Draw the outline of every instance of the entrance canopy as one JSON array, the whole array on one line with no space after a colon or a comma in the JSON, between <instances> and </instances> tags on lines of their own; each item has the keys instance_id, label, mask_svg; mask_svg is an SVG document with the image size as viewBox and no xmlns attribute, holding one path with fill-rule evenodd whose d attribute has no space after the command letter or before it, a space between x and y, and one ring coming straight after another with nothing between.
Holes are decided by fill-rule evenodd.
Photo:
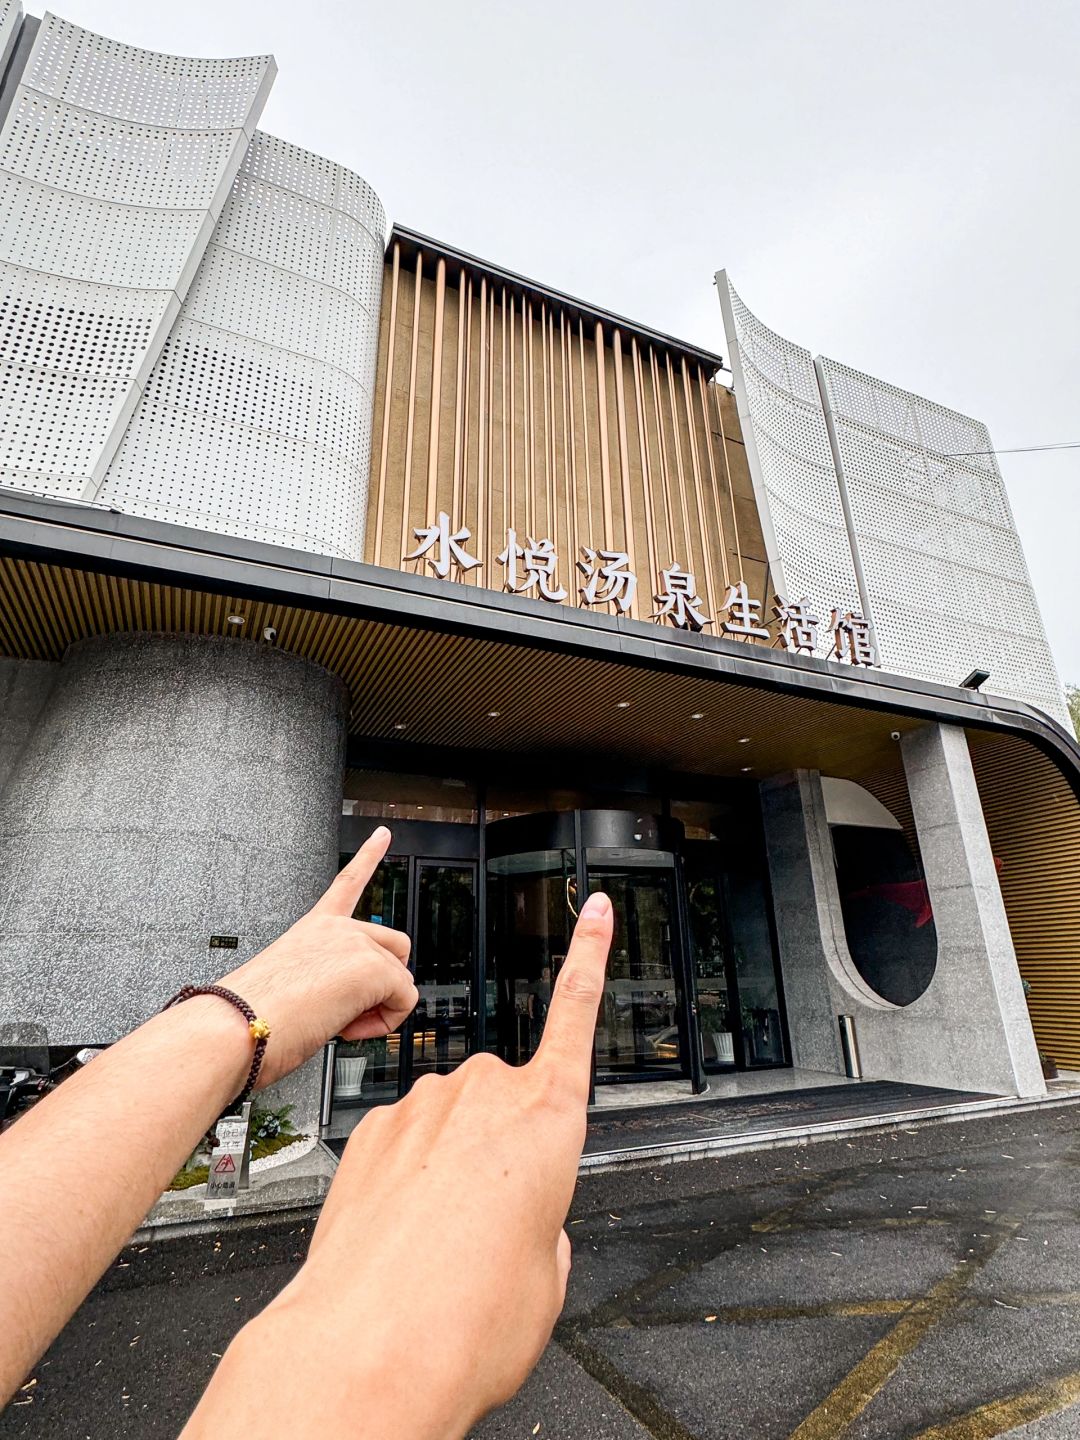
<instances>
[{"instance_id":1,"label":"entrance canopy","mask_svg":"<svg viewBox=\"0 0 1080 1440\"><path fill-rule=\"evenodd\" d=\"M75 639L109 632L158 631L230 636L304 655L340 675L351 693L349 764L359 767L398 751L405 771L425 748L529 759L595 756L610 764L758 781L799 768L864 785L907 827L910 817L897 738L931 720L955 724L967 732L1021 969L1032 985L1031 1006L1038 1037L1062 1064L1080 1064L1080 748L1052 720L1019 702L610 617L393 571L143 521L80 506L5 497L0 512L0 655L55 663Z\"/></svg>"}]
</instances>

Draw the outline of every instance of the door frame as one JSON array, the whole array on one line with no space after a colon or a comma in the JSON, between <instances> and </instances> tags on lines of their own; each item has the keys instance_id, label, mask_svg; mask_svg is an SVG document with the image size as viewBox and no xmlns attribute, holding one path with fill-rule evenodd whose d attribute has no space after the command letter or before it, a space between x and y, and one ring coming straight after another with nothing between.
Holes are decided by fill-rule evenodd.
<instances>
[{"instance_id":1,"label":"door frame","mask_svg":"<svg viewBox=\"0 0 1080 1440\"><path fill-rule=\"evenodd\" d=\"M696 1050L696 1008L693 969L687 927L689 917L681 859L682 825L667 816L645 815L635 817L633 811L605 809L601 807L580 807L567 811L531 813L494 822L484 827L484 877L489 852L498 856L538 850L561 850L573 853L578 896L583 898L589 894L588 852L634 847L659 850L671 855L669 902L670 908L672 978L676 987L675 1012L681 1051L678 1067L651 1067L605 1074L598 1073L594 1046L592 1066L592 1086L634 1083L645 1080L689 1079L695 1094L705 1089L700 1057ZM495 831L499 839L493 845L491 831Z\"/></svg>"},{"instance_id":2,"label":"door frame","mask_svg":"<svg viewBox=\"0 0 1080 1440\"><path fill-rule=\"evenodd\" d=\"M719 1076L773 1069L791 1068L790 1045L786 1007L769 872L765 867L759 873L768 927L784 1061L771 1063L754 1063L749 1059L741 1015L741 996L736 959L736 946L726 885L719 863L713 872L717 883L717 901L720 935L724 960L724 988L727 993L731 1017L734 1063L729 1065L712 1065L706 1070L701 1050L703 1035L698 1024L698 1059L703 1074ZM687 909L685 934L687 943L687 964L696 992L697 978L693 952L694 943L690 915L690 888L687 880L685 890ZM720 841L689 841L690 846L715 847L719 854ZM683 852L682 860L684 867L694 856Z\"/></svg>"},{"instance_id":3,"label":"door frame","mask_svg":"<svg viewBox=\"0 0 1080 1440\"><path fill-rule=\"evenodd\" d=\"M479 896L479 862L475 859L414 854L394 854L391 850L385 859L408 859L408 933L415 938L419 932L420 902L420 874L423 869L435 869L467 871L472 875L473 919L472 956L469 1003L465 1029L465 1057L477 1053L483 1038L480 1020L482 1009L478 1004L481 976L481 959L478 939L481 932ZM401 1044L398 1072L398 1099L406 1095L414 1082L414 1055L415 1011L400 1026ZM410 956L409 969L415 980L417 955L414 948Z\"/></svg>"},{"instance_id":4,"label":"door frame","mask_svg":"<svg viewBox=\"0 0 1080 1440\"><path fill-rule=\"evenodd\" d=\"M675 1016L679 1039L679 1062L677 1067L647 1066L626 1071L602 1073L597 1069L595 1047L593 1053L593 1086L631 1084L654 1080L691 1080L693 1093L701 1093L706 1088L701 1078L700 1063L695 1065L695 1050L692 1038L695 1032L696 1002L685 925L688 918L688 909L684 902L681 857L678 851L673 851L673 866L668 870L671 938L671 971L675 989ZM583 856L583 868L588 868Z\"/></svg>"}]
</instances>

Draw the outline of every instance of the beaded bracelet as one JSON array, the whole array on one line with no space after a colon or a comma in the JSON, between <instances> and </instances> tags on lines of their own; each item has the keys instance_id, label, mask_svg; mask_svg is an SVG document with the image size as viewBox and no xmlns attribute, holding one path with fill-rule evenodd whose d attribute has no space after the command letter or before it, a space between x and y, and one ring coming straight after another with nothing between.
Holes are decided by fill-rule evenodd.
<instances>
[{"instance_id":1,"label":"beaded bracelet","mask_svg":"<svg viewBox=\"0 0 1080 1440\"><path fill-rule=\"evenodd\" d=\"M257 1017L254 1011L242 998L232 991L219 985L189 986L184 987L162 1007L163 1012L177 1004L199 995L211 995L224 999L238 1010L248 1022L249 1032L256 1043L252 1061L245 1084L230 1108L238 1110L251 1094L258 1077L270 1034L269 1023Z\"/></svg>"}]
</instances>

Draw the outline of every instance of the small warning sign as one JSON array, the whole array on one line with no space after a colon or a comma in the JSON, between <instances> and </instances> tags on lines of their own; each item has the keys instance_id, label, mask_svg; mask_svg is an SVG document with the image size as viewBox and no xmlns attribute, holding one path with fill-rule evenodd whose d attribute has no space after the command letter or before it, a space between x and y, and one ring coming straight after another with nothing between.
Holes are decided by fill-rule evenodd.
<instances>
[{"instance_id":1,"label":"small warning sign","mask_svg":"<svg viewBox=\"0 0 1080 1440\"><path fill-rule=\"evenodd\" d=\"M251 1103L246 1101L240 1116L221 1117L216 1128L216 1142L210 1158L205 1201L236 1200L239 1190L248 1188L249 1142Z\"/></svg>"}]
</instances>

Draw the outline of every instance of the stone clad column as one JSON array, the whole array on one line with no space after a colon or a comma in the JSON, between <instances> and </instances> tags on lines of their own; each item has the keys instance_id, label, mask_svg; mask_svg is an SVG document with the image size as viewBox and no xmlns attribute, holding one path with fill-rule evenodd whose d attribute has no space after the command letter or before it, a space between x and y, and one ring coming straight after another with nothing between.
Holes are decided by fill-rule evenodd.
<instances>
[{"instance_id":1,"label":"stone clad column","mask_svg":"<svg viewBox=\"0 0 1080 1440\"><path fill-rule=\"evenodd\" d=\"M820 781L815 771L776 776L762 784L760 793L792 1060L795 1067L844 1075L844 1064L837 1020L838 1010L826 952L836 924L825 879L832 860Z\"/></svg>"},{"instance_id":2,"label":"stone clad column","mask_svg":"<svg viewBox=\"0 0 1080 1440\"><path fill-rule=\"evenodd\" d=\"M44 1023L52 1043L108 1043L148 1017L182 984L210 982L273 940L316 899L336 871L344 757L346 690L338 678L304 660L246 640L140 634L97 638L71 647L56 674L55 684L0 796L0 1021ZM299 1124L310 1126L318 1120L319 1060L285 1085ZM210 950L209 938L217 934L238 936L237 950Z\"/></svg>"},{"instance_id":3,"label":"stone clad column","mask_svg":"<svg viewBox=\"0 0 1080 1440\"><path fill-rule=\"evenodd\" d=\"M4 790L7 779L14 769L20 753L30 737L47 699L59 667L53 662L0 658L0 794Z\"/></svg>"},{"instance_id":4,"label":"stone clad column","mask_svg":"<svg viewBox=\"0 0 1080 1440\"><path fill-rule=\"evenodd\" d=\"M923 866L938 934L939 962L935 983L947 990L954 1014L949 1040L961 1064L975 1071L996 1067L1018 1095L1036 1095L1046 1091L966 738L960 727L932 723L906 733L900 745Z\"/></svg>"},{"instance_id":5,"label":"stone clad column","mask_svg":"<svg viewBox=\"0 0 1080 1440\"><path fill-rule=\"evenodd\" d=\"M1035 1096L1046 1092L964 734L959 728L930 724L908 734L903 741L903 760L936 927L938 949L936 967L928 988L908 1005L898 1006L877 995L861 977L849 951L820 776L816 771L799 771L768 780L761 785L762 811L794 1064L842 1075L838 1016L853 1015L865 1077L996 1094Z\"/></svg>"}]
</instances>

